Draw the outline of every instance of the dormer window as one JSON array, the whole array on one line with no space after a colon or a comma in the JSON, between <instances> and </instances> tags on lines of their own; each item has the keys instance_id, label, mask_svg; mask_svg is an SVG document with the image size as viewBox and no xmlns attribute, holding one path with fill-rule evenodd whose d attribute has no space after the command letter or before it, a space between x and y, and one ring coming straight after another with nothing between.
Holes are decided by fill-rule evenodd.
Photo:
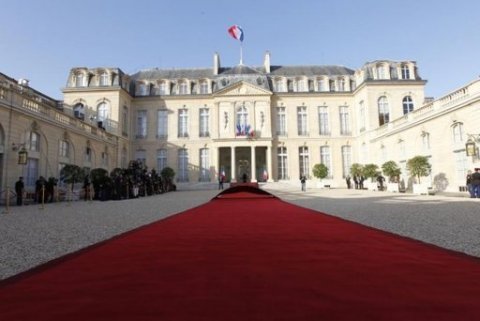
<instances>
[{"instance_id":1,"label":"dormer window","mask_svg":"<svg viewBox=\"0 0 480 321\"><path fill-rule=\"evenodd\" d=\"M179 83L179 95L184 95L188 94L188 85L186 81L183 81Z\"/></svg>"},{"instance_id":2,"label":"dormer window","mask_svg":"<svg viewBox=\"0 0 480 321\"><path fill-rule=\"evenodd\" d=\"M138 94L141 96L147 96L148 94L148 85L144 83L139 83L138 88Z\"/></svg>"},{"instance_id":3,"label":"dormer window","mask_svg":"<svg viewBox=\"0 0 480 321\"><path fill-rule=\"evenodd\" d=\"M109 76L107 72L102 72L100 75L99 81L99 85L102 86L108 86L109 82Z\"/></svg>"},{"instance_id":4,"label":"dormer window","mask_svg":"<svg viewBox=\"0 0 480 321\"><path fill-rule=\"evenodd\" d=\"M278 92L285 92L284 80L280 78L277 78L275 81L275 90Z\"/></svg>"},{"instance_id":5,"label":"dormer window","mask_svg":"<svg viewBox=\"0 0 480 321\"><path fill-rule=\"evenodd\" d=\"M208 82L205 80L200 82L200 94L208 94Z\"/></svg>"},{"instance_id":6,"label":"dormer window","mask_svg":"<svg viewBox=\"0 0 480 321\"><path fill-rule=\"evenodd\" d=\"M162 95L166 95L167 93L167 86L166 82L163 81L159 83L159 94Z\"/></svg>"},{"instance_id":7,"label":"dormer window","mask_svg":"<svg viewBox=\"0 0 480 321\"><path fill-rule=\"evenodd\" d=\"M85 85L85 77L83 73L79 73L75 75L75 86L78 87L84 87Z\"/></svg>"},{"instance_id":8,"label":"dormer window","mask_svg":"<svg viewBox=\"0 0 480 321\"><path fill-rule=\"evenodd\" d=\"M377 66L377 79L386 79L386 69L384 65L381 65Z\"/></svg>"},{"instance_id":9,"label":"dormer window","mask_svg":"<svg viewBox=\"0 0 480 321\"><path fill-rule=\"evenodd\" d=\"M321 92L323 92L327 91L327 83L325 78L321 78L317 80L317 90Z\"/></svg>"},{"instance_id":10,"label":"dormer window","mask_svg":"<svg viewBox=\"0 0 480 321\"><path fill-rule=\"evenodd\" d=\"M401 67L401 79L410 79L410 70L408 65L404 64Z\"/></svg>"},{"instance_id":11,"label":"dormer window","mask_svg":"<svg viewBox=\"0 0 480 321\"><path fill-rule=\"evenodd\" d=\"M345 79L342 78L338 80L338 91L345 91Z\"/></svg>"}]
</instances>

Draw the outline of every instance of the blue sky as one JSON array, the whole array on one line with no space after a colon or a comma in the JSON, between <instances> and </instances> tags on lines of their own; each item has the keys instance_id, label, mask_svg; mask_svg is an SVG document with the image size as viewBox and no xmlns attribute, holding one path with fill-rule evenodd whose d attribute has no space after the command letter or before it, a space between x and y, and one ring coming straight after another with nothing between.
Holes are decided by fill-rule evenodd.
<instances>
[{"instance_id":1,"label":"blue sky","mask_svg":"<svg viewBox=\"0 0 480 321\"><path fill-rule=\"evenodd\" d=\"M476 79L480 74L480 1L474 0L447 1L443 0L255 0L233 1L207 0L156 0L83 0L79 1L57 0L26 0L20 1L0 0L0 71L16 79L29 78L31 86L56 99L62 98L61 90L72 67L118 67L128 74L148 68L212 67L213 53L219 52L222 66L236 65L239 61L239 43L227 34L228 27L235 24L241 25L245 33L243 47L245 64L257 66L262 64L265 51L270 50L273 65L342 65L355 69L370 61L384 59L417 61L421 77L427 80L426 94L437 98Z\"/></svg>"}]
</instances>

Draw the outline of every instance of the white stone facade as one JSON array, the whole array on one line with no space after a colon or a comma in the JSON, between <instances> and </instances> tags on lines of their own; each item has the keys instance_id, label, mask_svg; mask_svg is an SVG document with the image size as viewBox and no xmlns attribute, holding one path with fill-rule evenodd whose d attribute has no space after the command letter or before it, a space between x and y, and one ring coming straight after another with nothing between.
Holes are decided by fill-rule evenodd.
<instances>
[{"instance_id":1,"label":"white stone facade","mask_svg":"<svg viewBox=\"0 0 480 321\"><path fill-rule=\"evenodd\" d=\"M475 81L432 102L424 97L425 81L419 77L415 61L374 61L354 70L339 66L270 66L270 53L266 53L264 66L253 68L241 65L231 68L221 68L218 53L214 57L214 68L165 70L149 69L128 76L117 68L72 68L63 92L64 101L56 101L2 74L0 93L0 158L2 188L13 185L18 176L27 176L31 185L32 175L57 176L62 164L70 163L89 168L101 167L111 170L116 167L126 167L131 159L141 159L150 168L173 167L178 183L214 182L224 173L227 181L239 181L246 174L250 181L272 180L297 182L302 172L312 179L312 167L323 162L329 169L328 183L333 187L344 187L351 163L375 163L380 167L385 161L394 160L402 169L402 178L406 183L410 180L405 168L407 160L417 155L428 155L433 172L426 181L439 190L458 191L465 183L466 171L480 166L478 157L466 156L465 145L468 139L479 140L480 106L480 82ZM18 147L26 147L33 164L17 165ZM38 134L38 151L30 145L32 133Z\"/></svg>"}]
</instances>

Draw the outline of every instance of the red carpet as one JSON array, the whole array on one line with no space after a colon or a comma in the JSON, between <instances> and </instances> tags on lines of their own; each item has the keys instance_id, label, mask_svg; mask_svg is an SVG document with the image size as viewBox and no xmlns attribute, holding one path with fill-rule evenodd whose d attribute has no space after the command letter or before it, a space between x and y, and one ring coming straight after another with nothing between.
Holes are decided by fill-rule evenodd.
<instances>
[{"instance_id":1,"label":"red carpet","mask_svg":"<svg viewBox=\"0 0 480 321\"><path fill-rule=\"evenodd\" d=\"M480 263L478 259L344 221L340 219L291 205L266 194L241 189L236 191L243 198L236 198L227 191L207 204L139 229L0 283L0 320L45 320L163 320L243 320L390 320L480 320Z\"/></svg>"}]
</instances>

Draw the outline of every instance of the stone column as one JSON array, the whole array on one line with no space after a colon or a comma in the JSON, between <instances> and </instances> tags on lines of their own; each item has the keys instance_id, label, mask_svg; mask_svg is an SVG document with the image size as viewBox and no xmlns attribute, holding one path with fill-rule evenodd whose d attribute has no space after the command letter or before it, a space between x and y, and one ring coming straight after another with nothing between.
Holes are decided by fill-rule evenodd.
<instances>
[{"instance_id":1,"label":"stone column","mask_svg":"<svg viewBox=\"0 0 480 321\"><path fill-rule=\"evenodd\" d=\"M235 147L231 147L231 182L236 182L236 162L235 151Z\"/></svg>"},{"instance_id":2,"label":"stone column","mask_svg":"<svg viewBox=\"0 0 480 321\"><path fill-rule=\"evenodd\" d=\"M257 181L256 172L256 159L255 146L251 146L251 182L255 182Z\"/></svg>"},{"instance_id":3,"label":"stone column","mask_svg":"<svg viewBox=\"0 0 480 321\"><path fill-rule=\"evenodd\" d=\"M272 173L273 173L272 154L272 147L269 145L266 150L267 154L266 156L267 162L268 178L268 182L273 182Z\"/></svg>"}]
</instances>

